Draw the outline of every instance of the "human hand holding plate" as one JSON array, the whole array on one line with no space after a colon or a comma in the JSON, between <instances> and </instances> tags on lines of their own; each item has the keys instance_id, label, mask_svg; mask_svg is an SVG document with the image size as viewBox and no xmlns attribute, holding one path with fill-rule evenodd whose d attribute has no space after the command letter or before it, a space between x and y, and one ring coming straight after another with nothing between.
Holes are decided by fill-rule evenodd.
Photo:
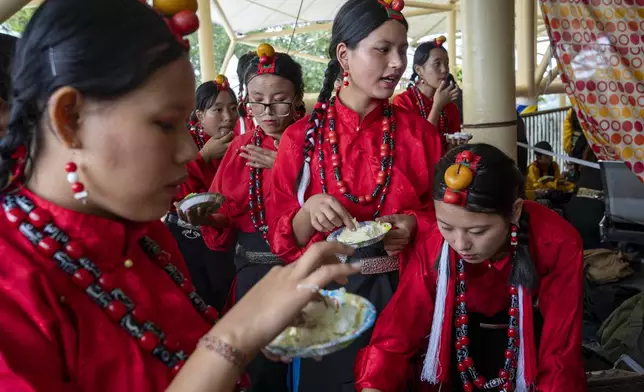
<instances>
[{"instance_id":1,"label":"human hand holding plate","mask_svg":"<svg viewBox=\"0 0 644 392\"><path fill-rule=\"evenodd\" d=\"M412 239L417 229L417 221L415 216L404 214L395 214L378 218L377 221L390 223L394 229L388 232L385 236L383 240L385 248L389 256L395 256L408 246Z\"/></svg>"},{"instance_id":2,"label":"human hand holding plate","mask_svg":"<svg viewBox=\"0 0 644 392\"><path fill-rule=\"evenodd\" d=\"M333 281L343 284L347 283L347 276L359 272L359 266L339 263L336 254L351 255L351 248L338 243L319 242L311 246L299 260L284 267L275 267L261 280L214 326L210 333L221 338L229 344L251 357L268 344L300 315L301 310L312 300L318 296L318 292L309 288L323 287Z\"/></svg>"},{"instance_id":3,"label":"human hand holding plate","mask_svg":"<svg viewBox=\"0 0 644 392\"><path fill-rule=\"evenodd\" d=\"M216 193L207 193L190 194L181 201L175 204L177 214L181 220L194 226L216 226L222 222L222 219L213 219L212 216L219 210L225 199L223 195Z\"/></svg>"},{"instance_id":4,"label":"human hand holding plate","mask_svg":"<svg viewBox=\"0 0 644 392\"><path fill-rule=\"evenodd\" d=\"M374 324L376 313L375 307L368 300L354 294L348 293L343 289L329 291L319 290L325 301L311 302L304 310L305 325L298 327L292 326L287 328L268 345L266 350L273 355L284 357L318 358L346 348L359 336Z\"/></svg>"}]
</instances>

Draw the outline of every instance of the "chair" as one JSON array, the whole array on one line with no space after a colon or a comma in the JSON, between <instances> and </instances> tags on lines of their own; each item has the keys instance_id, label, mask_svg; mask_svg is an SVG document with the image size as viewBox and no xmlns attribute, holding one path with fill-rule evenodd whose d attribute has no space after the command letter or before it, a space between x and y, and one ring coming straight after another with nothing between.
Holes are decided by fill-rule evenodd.
<instances>
[{"instance_id":1,"label":"chair","mask_svg":"<svg viewBox=\"0 0 644 392\"><path fill-rule=\"evenodd\" d=\"M622 242L634 244L644 244L644 186L622 161L599 161L604 193L605 213L600 225L602 240L610 242Z\"/></svg>"}]
</instances>

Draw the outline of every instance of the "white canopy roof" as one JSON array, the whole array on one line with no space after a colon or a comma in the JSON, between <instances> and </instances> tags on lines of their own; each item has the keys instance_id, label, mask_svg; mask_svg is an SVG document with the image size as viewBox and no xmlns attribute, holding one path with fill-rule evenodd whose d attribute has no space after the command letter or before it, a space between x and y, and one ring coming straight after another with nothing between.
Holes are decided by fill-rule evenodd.
<instances>
[{"instance_id":1,"label":"white canopy roof","mask_svg":"<svg viewBox=\"0 0 644 392\"><path fill-rule=\"evenodd\" d=\"M225 16L233 31L238 34L243 34L272 27L302 23L328 22L332 21L339 8L347 0L218 0ZM450 0L432 0L431 2L411 1L407 2L403 13L407 16L410 26L409 34L411 38L419 38L437 32L447 32L447 15L446 11L450 9ZM221 25L226 24L217 9L213 7L213 21ZM296 17L301 4L300 18ZM457 27L460 13L457 11ZM458 10L458 1L456 3Z\"/></svg>"}]
</instances>

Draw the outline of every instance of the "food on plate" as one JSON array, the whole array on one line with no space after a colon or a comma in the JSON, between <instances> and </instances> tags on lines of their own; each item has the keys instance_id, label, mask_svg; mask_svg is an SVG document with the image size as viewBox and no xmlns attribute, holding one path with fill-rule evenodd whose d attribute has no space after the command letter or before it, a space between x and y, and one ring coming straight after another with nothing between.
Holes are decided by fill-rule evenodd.
<instances>
[{"instance_id":1,"label":"food on plate","mask_svg":"<svg viewBox=\"0 0 644 392\"><path fill-rule=\"evenodd\" d=\"M365 242L383 236L391 229L391 224L384 222L370 221L358 223L354 217L353 222L356 227L356 231L352 231L347 228L343 228L335 240L345 244L355 244Z\"/></svg>"},{"instance_id":2,"label":"food on plate","mask_svg":"<svg viewBox=\"0 0 644 392\"><path fill-rule=\"evenodd\" d=\"M358 336L372 325L375 318L375 309L369 301L359 296L348 293L343 289L331 291L321 291L323 301L311 302L303 311L302 318L304 322L299 326L288 327L269 344L266 349L270 352L279 355L295 357L312 357L325 355L339 350L347 346Z\"/></svg>"}]
</instances>

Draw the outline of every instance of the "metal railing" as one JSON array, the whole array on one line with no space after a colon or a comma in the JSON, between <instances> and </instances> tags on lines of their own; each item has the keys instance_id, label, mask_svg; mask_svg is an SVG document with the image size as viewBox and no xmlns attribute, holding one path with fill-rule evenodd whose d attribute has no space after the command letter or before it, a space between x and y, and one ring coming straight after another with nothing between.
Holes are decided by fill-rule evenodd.
<instances>
[{"instance_id":1,"label":"metal railing","mask_svg":"<svg viewBox=\"0 0 644 392\"><path fill-rule=\"evenodd\" d=\"M534 112L520 115L524 121L529 146L533 146L540 141L547 141L553 148L554 154L566 155L563 145L563 129L565 118L570 107L564 107L555 109ZM564 160L555 157L555 161L559 164L561 170L564 171ZM530 163L535 159L533 151L528 151L528 159Z\"/></svg>"}]
</instances>

